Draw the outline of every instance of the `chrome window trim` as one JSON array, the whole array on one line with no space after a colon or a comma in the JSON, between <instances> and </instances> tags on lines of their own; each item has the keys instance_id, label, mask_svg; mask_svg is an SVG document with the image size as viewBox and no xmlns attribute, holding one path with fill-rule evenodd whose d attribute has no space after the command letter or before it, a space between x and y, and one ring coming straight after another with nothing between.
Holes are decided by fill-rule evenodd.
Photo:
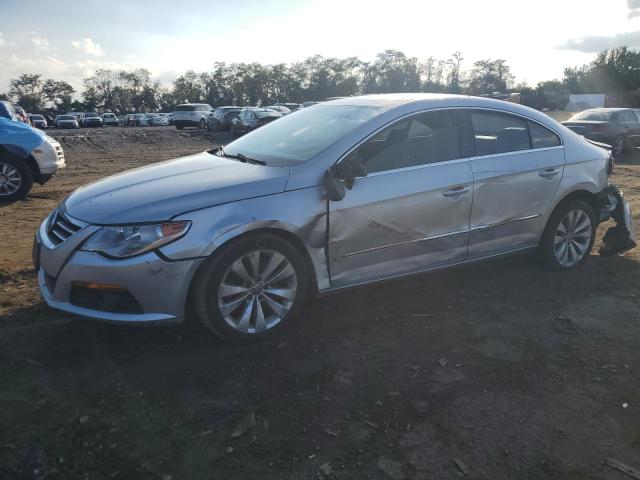
<instances>
[{"instance_id":1,"label":"chrome window trim","mask_svg":"<svg viewBox=\"0 0 640 480\"><path fill-rule=\"evenodd\" d=\"M446 160L439 162L434 162L402 168L386 170L369 174L366 176L372 176L380 174L419 168L431 165L440 165L458 161L517 154L522 152L541 151L564 148L564 140L561 134L556 130L534 119L521 114L495 108L487 107L457 106L449 106L445 107L429 108L405 114L390 121L372 132L358 142L344 153L339 158L333 165L336 165L371 138L395 123L402 121L411 116L432 112L450 110L477 110L501 113L514 116L534 123L553 132L560 139L560 145L551 147L531 148L524 150L519 150L486 155L479 155L467 157L462 157L458 159Z\"/></svg>"}]
</instances>

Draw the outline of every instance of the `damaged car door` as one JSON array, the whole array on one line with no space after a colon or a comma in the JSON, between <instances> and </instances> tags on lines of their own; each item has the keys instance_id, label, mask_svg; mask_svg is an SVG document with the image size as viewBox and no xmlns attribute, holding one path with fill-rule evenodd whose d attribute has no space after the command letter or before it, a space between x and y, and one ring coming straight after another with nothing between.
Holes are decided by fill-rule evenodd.
<instances>
[{"instance_id":1,"label":"damaged car door","mask_svg":"<svg viewBox=\"0 0 640 480\"><path fill-rule=\"evenodd\" d=\"M474 179L474 197L470 223L469 258L473 259L535 246L538 242L546 220L544 216L555 194L563 174L565 162L564 148L558 135L544 126L524 118L498 111L478 109L468 111L471 121L475 154L471 161Z\"/></svg>"},{"instance_id":2,"label":"damaged car door","mask_svg":"<svg viewBox=\"0 0 640 480\"><path fill-rule=\"evenodd\" d=\"M343 158L341 162L350 162L353 156L358 156L366 175L356 179L342 199L329 201L329 256L332 284L336 287L390 277L463 261L467 255L469 220L472 202L473 180L470 162L463 157L468 156L461 144L460 114L453 110L444 109L423 112L401 119L365 140Z\"/></svg>"}]
</instances>

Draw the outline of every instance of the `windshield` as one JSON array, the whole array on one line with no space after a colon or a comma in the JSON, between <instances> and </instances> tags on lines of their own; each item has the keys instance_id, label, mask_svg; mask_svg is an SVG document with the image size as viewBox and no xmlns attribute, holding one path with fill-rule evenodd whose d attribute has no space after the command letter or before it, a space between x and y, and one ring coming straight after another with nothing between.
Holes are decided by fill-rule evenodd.
<instances>
[{"instance_id":1,"label":"windshield","mask_svg":"<svg viewBox=\"0 0 640 480\"><path fill-rule=\"evenodd\" d=\"M614 111L585 111L578 114L571 118L571 120L580 120L603 121L611 121L613 117L616 112Z\"/></svg>"},{"instance_id":2,"label":"windshield","mask_svg":"<svg viewBox=\"0 0 640 480\"><path fill-rule=\"evenodd\" d=\"M36 114L35 115L31 115L30 118L37 120L44 120L44 117L42 115Z\"/></svg>"},{"instance_id":3,"label":"windshield","mask_svg":"<svg viewBox=\"0 0 640 480\"><path fill-rule=\"evenodd\" d=\"M100 116L96 113L87 113L86 115L85 113L85 118L93 118L98 117Z\"/></svg>"},{"instance_id":4,"label":"windshield","mask_svg":"<svg viewBox=\"0 0 640 480\"><path fill-rule=\"evenodd\" d=\"M196 106L192 105L179 105L174 109L177 111L194 111L196 110Z\"/></svg>"},{"instance_id":5,"label":"windshield","mask_svg":"<svg viewBox=\"0 0 640 480\"><path fill-rule=\"evenodd\" d=\"M268 165L281 166L293 166L307 161L333 144L349 132L376 116L383 111L382 107L351 106L341 105L324 105L311 109L299 110L266 125L246 135L226 146L224 152L231 155L242 154L255 159L266 161Z\"/></svg>"},{"instance_id":6,"label":"windshield","mask_svg":"<svg viewBox=\"0 0 640 480\"><path fill-rule=\"evenodd\" d=\"M70 116L64 115L66 116L61 116L60 115L59 120L75 120L75 117L71 116Z\"/></svg>"}]
</instances>

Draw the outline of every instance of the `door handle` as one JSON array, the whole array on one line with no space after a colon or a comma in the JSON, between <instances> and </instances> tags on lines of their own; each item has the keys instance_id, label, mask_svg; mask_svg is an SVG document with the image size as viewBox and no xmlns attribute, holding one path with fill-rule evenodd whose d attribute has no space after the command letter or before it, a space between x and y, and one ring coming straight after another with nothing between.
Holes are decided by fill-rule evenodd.
<instances>
[{"instance_id":1,"label":"door handle","mask_svg":"<svg viewBox=\"0 0 640 480\"><path fill-rule=\"evenodd\" d=\"M544 178L549 178L554 176L559 173L559 170L554 168L550 168L552 169L546 169L539 172L539 176L540 176Z\"/></svg>"},{"instance_id":2,"label":"door handle","mask_svg":"<svg viewBox=\"0 0 640 480\"><path fill-rule=\"evenodd\" d=\"M469 187L463 186L459 186L443 191L442 195L446 197L454 197L462 195L470 191Z\"/></svg>"}]
</instances>

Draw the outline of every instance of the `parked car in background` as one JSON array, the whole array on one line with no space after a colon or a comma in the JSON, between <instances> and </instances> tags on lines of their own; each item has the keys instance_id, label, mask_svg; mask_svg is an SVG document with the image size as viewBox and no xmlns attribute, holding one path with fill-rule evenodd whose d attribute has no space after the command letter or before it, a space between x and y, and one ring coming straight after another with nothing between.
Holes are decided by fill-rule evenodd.
<instances>
[{"instance_id":1,"label":"parked car in background","mask_svg":"<svg viewBox=\"0 0 640 480\"><path fill-rule=\"evenodd\" d=\"M126 126L137 126L138 122L138 117L139 119L140 114L128 114L126 117Z\"/></svg>"},{"instance_id":2,"label":"parked car in background","mask_svg":"<svg viewBox=\"0 0 640 480\"><path fill-rule=\"evenodd\" d=\"M640 116L638 111L628 108L598 108L583 111L575 115L562 124L588 139L612 145L614 155L619 155L625 150L640 146Z\"/></svg>"},{"instance_id":3,"label":"parked car in background","mask_svg":"<svg viewBox=\"0 0 640 480\"><path fill-rule=\"evenodd\" d=\"M102 118L98 113L94 112L90 112L84 114L82 126L87 128L94 127L103 127L103 122Z\"/></svg>"},{"instance_id":4,"label":"parked car in background","mask_svg":"<svg viewBox=\"0 0 640 480\"><path fill-rule=\"evenodd\" d=\"M43 130L47 128L48 124L46 119L43 115L39 114L28 114L30 122L33 127L38 128Z\"/></svg>"},{"instance_id":5,"label":"parked car in background","mask_svg":"<svg viewBox=\"0 0 640 480\"><path fill-rule=\"evenodd\" d=\"M101 117L102 118L102 122L104 126L118 126L119 121L117 116L113 113L103 113Z\"/></svg>"},{"instance_id":6,"label":"parked car in background","mask_svg":"<svg viewBox=\"0 0 640 480\"><path fill-rule=\"evenodd\" d=\"M293 112L298 110L302 108L302 105L298 103L285 103L279 102L274 105L279 106L285 107L291 112Z\"/></svg>"},{"instance_id":7,"label":"parked car in background","mask_svg":"<svg viewBox=\"0 0 640 480\"><path fill-rule=\"evenodd\" d=\"M171 112L167 114L169 122L169 125L173 125L173 112Z\"/></svg>"},{"instance_id":8,"label":"parked car in background","mask_svg":"<svg viewBox=\"0 0 640 480\"><path fill-rule=\"evenodd\" d=\"M169 114L167 113L157 113L158 121L158 125L161 126L165 126L169 125Z\"/></svg>"},{"instance_id":9,"label":"parked car in background","mask_svg":"<svg viewBox=\"0 0 640 480\"><path fill-rule=\"evenodd\" d=\"M188 127L197 127L203 129L207 128L207 120L210 113L213 109L209 104L195 104L184 104L176 106L175 110L173 113L173 123L178 130Z\"/></svg>"},{"instance_id":10,"label":"parked car in background","mask_svg":"<svg viewBox=\"0 0 640 480\"><path fill-rule=\"evenodd\" d=\"M273 106L268 106L264 108L270 109L282 114L283 116L288 114L292 112L290 109L281 105L271 105Z\"/></svg>"},{"instance_id":11,"label":"parked car in background","mask_svg":"<svg viewBox=\"0 0 640 480\"><path fill-rule=\"evenodd\" d=\"M73 115L57 115L54 122L55 127L60 128L75 128L75 129L79 128L79 123L78 125L77 117Z\"/></svg>"},{"instance_id":12,"label":"parked car in background","mask_svg":"<svg viewBox=\"0 0 640 480\"><path fill-rule=\"evenodd\" d=\"M209 116L207 120L207 128L212 131L220 130L225 131L230 129L233 119L237 117L242 108L234 106L223 106L215 109Z\"/></svg>"},{"instance_id":13,"label":"parked car in background","mask_svg":"<svg viewBox=\"0 0 640 480\"><path fill-rule=\"evenodd\" d=\"M483 98L437 94L393 94L355 97L326 103L286 116L218 149L121 173L75 190L43 222L36 235L36 265L42 296L51 307L81 315L120 323L176 323L190 310L212 331L226 340L241 343L267 338L296 319L311 292L325 292L536 249L542 262L552 270L567 271L588 260L598 224L609 217L613 203L628 212L620 221L628 241L632 239L629 204L609 182L610 152L586 141L541 112L515 104ZM243 109L241 116L256 115L260 109Z\"/></svg>"},{"instance_id":14,"label":"parked car in background","mask_svg":"<svg viewBox=\"0 0 640 480\"><path fill-rule=\"evenodd\" d=\"M121 115L117 117L119 126L126 126L127 118L127 116L125 115Z\"/></svg>"},{"instance_id":15,"label":"parked car in background","mask_svg":"<svg viewBox=\"0 0 640 480\"><path fill-rule=\"evenodd\" d=\"M266 108L254 107L244 107L235 119L233 119L230 130L232 135L235 136L241 135L256 129L273 121L283 117L281 113Z\"/></svg>"},{"instance_id":16,"label":"parked car in background","mask_svg":"<svg viewBox=\"0 0 640 480\"><path fill-rule=\"evenodd\" d=\"M137 118L137 126L143 127L144 126L153 126L157 124L160 120L158 119L156 114L148 113L144 113L146 114L140 114Z\"/></svg>"},{"instance_id":17,"label":"parked car in background","mask_svg":"<svg viewBox=\"0 0 640 480\"><path fill-rule=\"evenodd\" d=\"M22 107L18 105L13 105L14 109L19 121L30 125L30 122L29 117L27 113Z\"/></svg>"},{"instance_id":18,"label":"parked car in background","mask_svg":"<svg viewBox=\"0 0 640 480\"><path fill-rule=\"evenodd\" d=\"M19 121L19 119L12 104L8 101L0 101L0 118L6 118L13 121Z\"/></svg>"},{"instance_id":19,"label":"parked car in background","mask_svg":"<svg viewBox=\"0 0 640 480\"><path fill-rule=\"evenodd\" d=\"M57 141L31 126L2 117L0 121L0 202L14 201L25 197L32 187L34 182L41 184L46 182L62 168L66 165L63 151L61 146Z\"/></svg>"},{"instance_id":20,"label":"parked car in background","mask_svg":"<svg viewBox=\"0 0 640 480\"><path fill-rule=\"evenodd\" d=\"M302 108L307 108L314 105L318 104L320 102L312 101L306 101L302 103Z\"/></svg>"},{"instance_id":21,"label":"parked car in background","mask_svg":"<svg viewBox=\"0 0 640 480\"><path fill-rule=\"evenodd\" d=\"M83 125L84 113L82 112L75 112L71 111L73 112L67 112L66 116L67 115L72 115L76 119L78 126L82 127Z\"/></svg>"}]
</instances>

